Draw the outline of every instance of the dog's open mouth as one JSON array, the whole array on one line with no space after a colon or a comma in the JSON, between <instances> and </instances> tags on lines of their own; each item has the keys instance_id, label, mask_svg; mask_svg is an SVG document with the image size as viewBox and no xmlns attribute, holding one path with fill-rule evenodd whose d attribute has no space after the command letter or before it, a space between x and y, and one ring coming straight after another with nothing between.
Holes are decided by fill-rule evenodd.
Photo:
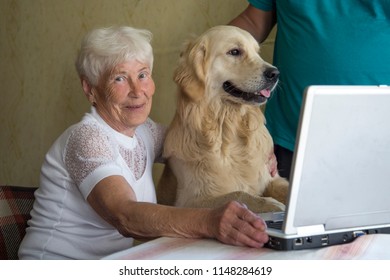
<instances>
[{"instance_id":1,"label":"dog's open mouth","mask_svg":"<svg viewBox=\"0 0 390 280\"><path fill-rule=\"evenodd\" d=\"M234 86L231 82L227 81L223 83L223 87L224 91L230 94L235 97L240 98L241 98L246 101L250 102L261 103L265 102L270 96L271 92L271 88L266 88L256 92L245 92L241 90Z\"/></svg>"}]
</instances>

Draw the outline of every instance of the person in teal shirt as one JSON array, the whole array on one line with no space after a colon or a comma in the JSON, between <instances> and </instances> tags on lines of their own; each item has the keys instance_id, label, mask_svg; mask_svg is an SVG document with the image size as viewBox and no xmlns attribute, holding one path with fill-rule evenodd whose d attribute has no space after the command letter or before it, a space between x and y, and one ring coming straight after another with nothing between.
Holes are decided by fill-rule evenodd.
<instances>
[{"instance_id":1,"label":"person in teal shirt","mask_svg":"<svg viewBox=\"0 0 390 280\"><path fill-rule=\"evenodd\" d=\"M265 40L277 22L277 29L273 62L280 72L280 82L272 97L267 104L265 113L268 127L275 143L275 153L278 162L279 172L283 177L289 178L292 157L294 149L302 97L305 88L310 85L390 85L390 0L248 0L249 4L247 8L229 23L249 31L260 43Z\"/></svg>"}]
</instances>

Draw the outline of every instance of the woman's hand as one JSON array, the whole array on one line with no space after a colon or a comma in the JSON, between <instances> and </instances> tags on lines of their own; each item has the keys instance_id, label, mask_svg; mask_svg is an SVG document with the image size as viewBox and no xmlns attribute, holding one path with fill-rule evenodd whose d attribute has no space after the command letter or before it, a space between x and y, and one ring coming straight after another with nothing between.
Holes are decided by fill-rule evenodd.
<instances>
[{"instance_id":1,"label":"woman's hand","mask_svg":"<svg viewBox=\"0 0 390 280\"><path fill-rule=\"evenodd\" d=\"M246 206L234 201L232 201L222 207L211 210L208 222L210 231L214 237L223 243L227 244L252 247L257 248L263 247L268 240L268 235L265 231L267 227L264 221L258 216L249 210Z\"/></svg>"}]
</instances>

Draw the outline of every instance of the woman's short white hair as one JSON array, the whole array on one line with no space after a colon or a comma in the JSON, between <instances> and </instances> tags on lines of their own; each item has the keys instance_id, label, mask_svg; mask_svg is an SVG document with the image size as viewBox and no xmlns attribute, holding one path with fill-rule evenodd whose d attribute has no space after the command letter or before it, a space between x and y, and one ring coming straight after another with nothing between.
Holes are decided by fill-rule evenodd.
<instances>
[{"instance_id":1,"label":"woman's short white hair","mask_svg":"<svg viewBox=\"0 0 390 280\"><path fill-rule=\"evenodd\" d=\"M106 72L111 70L117 65L132 60L136 60L142 63L146 63L152 71L153 63L153 53L151 43L152 35L150 31L143 29L138 29L126 26L114 27L102 28L93 30L86 35L82 41L80 50L76 60L76 68L80 77L87 79L93 85L97 85L100 77Z\"/></svg>"}]
</instances>

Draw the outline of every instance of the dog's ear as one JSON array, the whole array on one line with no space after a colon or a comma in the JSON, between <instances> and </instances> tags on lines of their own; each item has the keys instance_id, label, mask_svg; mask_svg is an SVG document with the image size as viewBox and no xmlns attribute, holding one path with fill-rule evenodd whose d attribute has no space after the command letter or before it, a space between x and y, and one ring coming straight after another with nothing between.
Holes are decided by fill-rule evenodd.
<instances>
[{"instance_id":1,"label":"dog's ear","mask_svg":"<svg viewBox=\"0 0 390 280\"><path fill-rule=\"evenodd\" d=\"M200 100L203 96L205 89L205 61L207 49L207 41L201 39L193 41L187 41L181 54L180 55L179 64L174 73L174 80L184 94L194 101Z\"/></svg>"}]
</instances>

